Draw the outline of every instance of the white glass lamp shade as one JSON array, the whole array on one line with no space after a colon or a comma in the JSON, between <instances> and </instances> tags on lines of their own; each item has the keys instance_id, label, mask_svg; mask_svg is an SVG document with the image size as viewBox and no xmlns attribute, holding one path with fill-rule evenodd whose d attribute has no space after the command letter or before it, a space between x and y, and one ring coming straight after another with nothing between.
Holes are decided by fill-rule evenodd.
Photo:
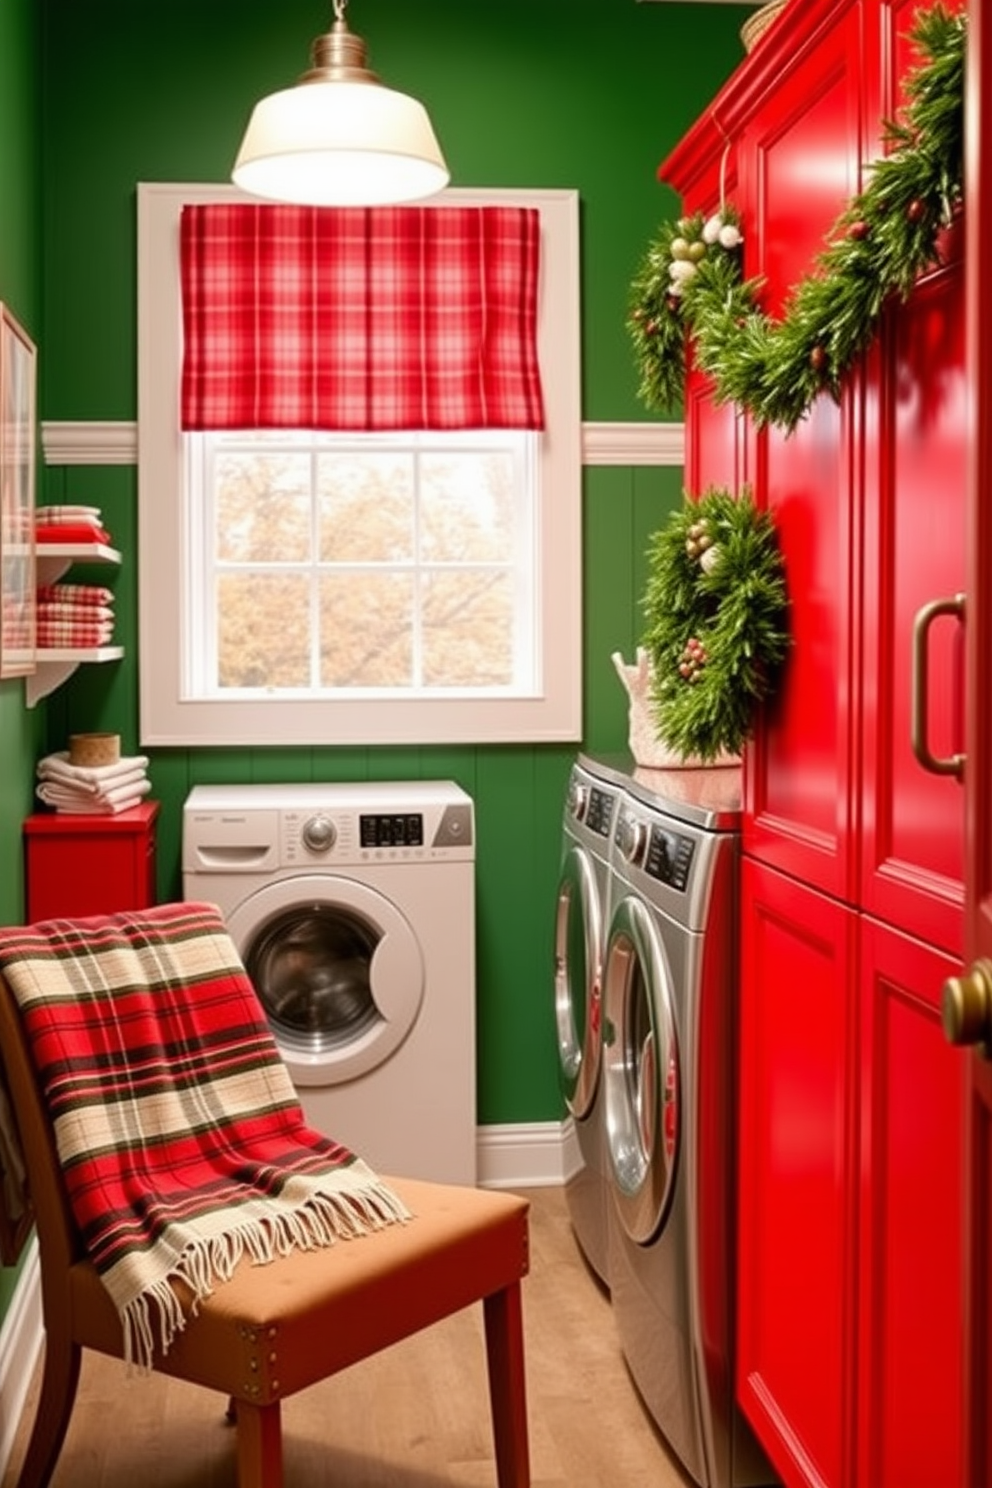
<instances>
[{"instance_id":1,"label":"white glass lamp shade","mask_svg":"<svg viewBox=\"0 0 992 1488\"><path fill-rule=\"evenodd\" d=\"M411 201L433 195L446 185L450 176L426 111L417 100L371 81L307 81L267 96L255 106L232 173L233 182L251 195L282 201L321 206L370 205Z\"/></svg>"}]
</instances>

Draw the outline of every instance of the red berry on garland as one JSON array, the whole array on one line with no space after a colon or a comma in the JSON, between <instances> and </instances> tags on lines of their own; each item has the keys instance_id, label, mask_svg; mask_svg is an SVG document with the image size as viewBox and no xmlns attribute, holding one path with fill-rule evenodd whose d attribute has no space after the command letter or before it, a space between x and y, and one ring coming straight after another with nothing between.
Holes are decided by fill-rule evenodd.
<instances>
[{"instance_id":1,"label":"red berry on garland","mask_svg":"<svg viewBox=\"0 0 992 1488\"><path fill-rule=\"evenodd\" d=\"M821 345L815 345L810 353L810 364L815 372L820 373L824 371L827 363L827 354L825 348Z\"/></svg>"},{"instance_id":2,"label":"red berry on garland","mask_svg":"<svg viewBox=\"0 0 992 1488\"><path fill-rule=\"evenodd\" d=\"M645 323L644 328L645 335L653 335L658 331L657 322L652 319Z\"/></svg>"},{"instance_id":3,"label":"red berry on garland","mask_svg":"<svg viewBox=\"0 0 992 1488\"><path fill-rule=\"evenodd\" d=\"M867 221L859 220L852 223L848 230L848 237L855 241L862 241L868 236L869 228Z\"/></svg>"},{"instance_id":4,"label":"red berry on garland","mask_svg":"<svg viewBox=\"0 0 992 1488\"><path fill-rule=\"evenodd\" d=\"M906 216L908 221L915 224L921 221L925 214L926 210L925 202L918 198L911 201L906 209Z\"/></svg>"}]
</instances>

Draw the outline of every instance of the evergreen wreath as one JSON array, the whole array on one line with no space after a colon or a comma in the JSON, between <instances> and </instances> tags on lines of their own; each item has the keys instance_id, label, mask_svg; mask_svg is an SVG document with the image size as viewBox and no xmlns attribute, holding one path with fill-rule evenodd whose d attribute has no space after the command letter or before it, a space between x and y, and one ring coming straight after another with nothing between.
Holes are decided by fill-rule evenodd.
<instances>
[{"instance_id":1,"label":"evergreen wreath","mask_svg":"<svg viewBox=\"0 0 992 1488\"><path fill-rule=\"evenodd\" d=\"M869 180L836 220L810 274L789 290L781 319L775 323L761 310L762 278L742 279L740 221L729 206L705 222L700 214L663 225L632 283L629 325L640 375L639 396L653 411L664 412L680 400L684 389L687 337L693 338L696 364L713 380L716 402L732 402L749 412L758 426L772 424L791 433L823 390L839 399L844 376L873 339L881 313L891 296L907 298L919 274L940 262L939 237L961 203L963 172L963 105L966 19L937 6L917 14L910 35L925 59L905 79L906 104L899 121L885 121L882 132L889 152L868 167Z\"/></svg>"},{"instance_id":2,"label":"evergreen wreath","mask_svg":"<svg viewBox=\"0 0 992 1488\"><path fill-rule=\"evenodd\" d=\"M648 550L649 578L643 603L647 621L644 644L652 663L651 700L660 739L683 759L696 756L708 763L724 753L737 754L751 731L756 705L770 694L788 649L787 596L783 565L771 516L755 508L749 489L736 498L724 489L710 488L697 500L685 495L682 506L653 537Z\"/></svg>"}]
</instances>

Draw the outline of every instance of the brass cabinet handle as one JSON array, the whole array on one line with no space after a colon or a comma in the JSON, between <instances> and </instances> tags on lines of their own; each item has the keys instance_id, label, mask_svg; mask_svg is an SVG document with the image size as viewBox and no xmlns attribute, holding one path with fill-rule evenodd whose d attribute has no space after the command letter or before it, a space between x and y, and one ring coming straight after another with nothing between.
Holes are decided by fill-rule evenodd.
<instances>
[{"instance_id":1,"label":"brass cabinet handle","mask_svg":"<svg viewBox=\"0 0 992 1488\"><path fill-rule=\"evenodd\" d=\"M933 755L930 750L927 735L928 709L928 638L930 626L940 616L957 615L963 623L965 612L965 595L960 593L951 598L933 600L920 609L914 619L913 631L911 724L913 753L922 767L932 773L939 775L952 775L959 779L963 777L965 757L962 753L943 758Z\"/></svg>"},{"instance_id":2,"label":"brass cabinet handle","mask_svg":"<svg viewBox=\"0 0 992 1488\"><path fill-rule=\"evenodd\" d=\"M986 1058L992 1050L992 961L978 958L968 972L959 977L950 977L943 983L941 1008L944 1033L949 1042L956 1045L981 1045Z\"/></svg>"}]
</instances>

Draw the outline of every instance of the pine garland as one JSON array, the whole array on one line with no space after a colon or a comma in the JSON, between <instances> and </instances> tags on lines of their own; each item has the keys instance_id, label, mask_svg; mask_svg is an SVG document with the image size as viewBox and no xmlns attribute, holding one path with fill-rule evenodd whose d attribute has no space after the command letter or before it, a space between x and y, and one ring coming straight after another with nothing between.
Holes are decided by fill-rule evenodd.
<instances>
[{"instance_id":1,"label":"pine garland","mask_svg":"<svg viewBox=\"0 0 992 1488\"><path fill-rule=\"evenodd\" d=\"M838 217L811 272L787 293L782 319L775 323L761 310L762 280L742 278L739 219L730 209L704 223L699 215L663 225L633 281L629 324L640 374L639 397L654 411L664 412L680 400L684 387L687 336L693 338L696 363L714 381L714 398L746 409L759 427L770 424L791 432L824 390L839 400L844 377L873 339L884 307L891 297L906 299L919 275L940 262L939 237L961 203L963 174L963 108L966 19L937 6L918 14L910 35L925 58L904 82L907 101L900 120L883 124L888 153L868 166L869 182ZM689 269L677 269L683 242L690 250Z\"/></svg>"},{"instance_id":2,"label":"pine garland","mask_svg":"<svg viewBox=\"0 0 992 1488\"><path fill-rule=\"evenodd\" d=\"M708 763L723 754L737 754L750 733L757 705L771 693L789 646L786 584L771 515L757 510L747 488L736 498L724 489L710 488L697 500L686 495L682 506L652 538L648 553L650 575L644 599L647 627L643 641L652 663L651 698L660 739L683 759L696 756Z\"/></svg>"}]
</instances>

